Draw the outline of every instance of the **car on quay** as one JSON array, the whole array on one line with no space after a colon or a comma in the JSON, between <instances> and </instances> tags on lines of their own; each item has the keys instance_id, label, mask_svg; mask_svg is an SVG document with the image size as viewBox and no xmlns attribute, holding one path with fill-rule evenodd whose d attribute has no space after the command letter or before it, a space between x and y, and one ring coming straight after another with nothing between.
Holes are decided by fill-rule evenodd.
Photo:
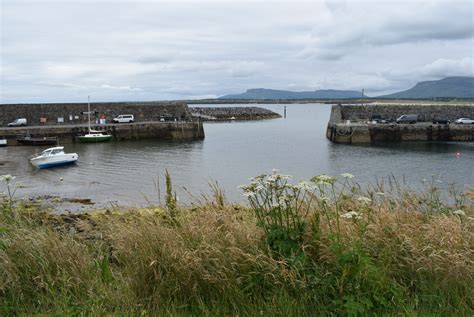
<instances>
[{"instance_id":1,"label":"car on quay","mask_svg":"<svg viewBox=\"0 0 474 317\"><path fill-rule=\"evenodd\" d=\"M11 127L26 126L27 124L27 119L25 118L18 118L12 122L8 123L8 125L6 126Z\"/></svg>"},{"instance_id":2,"label":"car on quay","mask_svg":"<svg viewBox=\"0 0 474 317\"><path fill-rule=\"evenodd\" d=\"M451 122L451 121L445 118L433 118L432 121L433 124L450 124Z\"/></svg>"},{"instance_id":3,"label":"car on quay","mask_svg":"<svg viewBox=\"0 0 474 317\"><path fill-rule=\"evenodd\" d=\"M116 123L129 123L134 122L134 115L128 114L124 114L126 115L120 115L113 119L113 122Z\"/></svg>"},{"instance_id":4,"label":"car on quay","mask_svg":"<svg viewBox=\"0 0 474 317\"><path fill-rule=\"evenodd\" d=\"M474 120L473 119L465 118L460 118L456 120L455 119L455 124L474 124Z\"/></svg>"},{"instance_id":5,"label":"car on quay","mask_svg":"<svg viewBox=\"0 0 474 317\"><path fill-rule=\"evenodd\" d=\"M413 124L418 122L418 115L416 114L405 114L407 115L403 115L398 118L397 118L396 122L400 124L402 123L406 123Z\"/></svg>"}]
</instances>

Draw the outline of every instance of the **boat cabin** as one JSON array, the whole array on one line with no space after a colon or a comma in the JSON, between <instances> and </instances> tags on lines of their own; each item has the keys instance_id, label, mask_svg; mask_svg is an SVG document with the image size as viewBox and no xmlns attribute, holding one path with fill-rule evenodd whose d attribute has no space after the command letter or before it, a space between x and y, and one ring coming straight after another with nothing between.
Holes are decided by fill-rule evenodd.
<instances>
[{"instance_id":1,"label":"boat cabin","mask_svg":"<svg viewBox=\"0 0 474 317\"><path fill-rule=\"evenodd\" d=\"M59 154L64 153L63 147L53 147L55 148L50 148L45 150L42 152L42 156L50 156Z\"/></svg>"}]
</instances>

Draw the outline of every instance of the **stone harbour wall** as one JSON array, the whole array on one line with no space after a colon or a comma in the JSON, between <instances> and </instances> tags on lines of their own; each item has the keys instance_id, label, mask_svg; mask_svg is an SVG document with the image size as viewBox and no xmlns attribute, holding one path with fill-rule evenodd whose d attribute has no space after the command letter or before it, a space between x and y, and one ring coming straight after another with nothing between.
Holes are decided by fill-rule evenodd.
<instances>
[{"instance_id":1,"label":"stone harbour wall","mask_svg":"<svg viewBox=\"0 0 474 317\"><path fill-rule=\"evenodd\" d=\"M474 141L474 124L463 125L451 124L431 124L432 118L445 118L452 121L462 117L474 119L474 106L466 105L363 105L333 105L325 136L334 143L355 144L373 144L387 142L420 141ZM422 122L414 124L378 123L372 123L368 122L371 117L375 115L385 119L395 119L404 114L418 114Z\"/></svg>"},{"instance_id":2,"label":"stone harbour wall","mask_svg":"<svg viewBox=\"0 0 474 317\"><path fill-rule=\"evenodd\" d=\"M367 121L373 116L380 116L385 119L396 119L402 115L407 114L417 114L420 121L430 121L434 118L444 118L453 121L461 117L474 118L474 106L470 105L387 105L369 105L349 105L337 106L340 110L340 117L342 121L346 120L357 121Z\"/></svg>"},{"instance_id":3,"label":"stone harbour wall","mask_svg":"<svg viewBox=\"0 0 474 317\"><path fill-rule=\"evenodd\" d=\"M258 107L190 107L193 116L206 120L212 121L213 120L257 120L278 118L282 117L279 114L267 109Z\"/></svg>"},{"instance_id":4,"label":"stone harbour wall","mask_svg":"<svg viewBox=\"0 0 474 317\"><path fill-rule=\"evenodd\" d=\"M42 125L59 125L87 123L88 119L87 115L82 113L88 110L87 103L38 103L36 104L0 104L0 126L4 126L18 118L26 118L29 126ZM168 121L192 121L192 116L186 103L168 102L102 102L98 103L90 103L90 109L96 113L90 117L93 123L100 118L105 119L107 123L120 114L130 114L134 115L137 122L157 121L163 120Z\"/></svg>"},{"instance_id":5,"label":"stone harbour wall","mask_svg":"<svg viewBox=\"0 0 474 317\"><path fill-rule=\"evenodd\" d=\"M119 141L128 140L151 139L164 139L190 141L193 140L202 140L205 136L202 122L188 122L184 121L168 122L143 122L127 124L120 124L92 125L92 129L105 132L113 136L112 140ZM71 143L76 142L76 137L87 133L88 129L87 124L82 124L78 125L68 125L32 126L9 128L0 128L0 139L4 138L8 140L8 145L19 145L17 141L17 136L29 134L33 137L58 137L60 144Z\"/></svg>"}]
</instances>

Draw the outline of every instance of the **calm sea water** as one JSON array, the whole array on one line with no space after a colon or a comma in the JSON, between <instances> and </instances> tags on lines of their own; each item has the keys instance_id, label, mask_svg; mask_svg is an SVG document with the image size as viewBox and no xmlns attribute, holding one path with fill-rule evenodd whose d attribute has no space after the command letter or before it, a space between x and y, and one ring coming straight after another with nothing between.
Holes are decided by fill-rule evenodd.
<instances>
[{"instance_id":1,"label":"calm sea water","mask_svg":"<svg viewBox=\"0 0 474 317\"><path fill-rule=\"evenodd\" d=\"M192 202L190 194L197 196L210 193L208 182L216 181L224 190L229 200L235 202L245 200L237 186L248 182L248 178L277 169L283 173L293 175L294 181L307 180L318 174L338 175L345 172L354 174L357 180L363 184L372 183L392 175L414 187L418 186L424 179L439 178L445 186L453 182L464 190L474 185L474 143L427 143L389 144L381 146L353 146L332 144L325 137L325 131L330 111L330 105L314 104L287 104L287 118L249 122L205 123L206 138L202 141L186 142L167 142L150 140L93 144L74 144L65 146L66 152L78 152L81 161L75 166L44 170L36 170L28 162L28 157L44 148L26 147L12 147L0 148L0 175L8 173L18 176L16 180L27 186L18 190L17 196L56 195L69 198L90 198L99 205L107 205L113 203L137 205L145 205L158 202L157 183L163 188L165 169L169 171L181 202ZM262 105L266 107L283 115L283 105Z\"/></svg>"}]
</instances>

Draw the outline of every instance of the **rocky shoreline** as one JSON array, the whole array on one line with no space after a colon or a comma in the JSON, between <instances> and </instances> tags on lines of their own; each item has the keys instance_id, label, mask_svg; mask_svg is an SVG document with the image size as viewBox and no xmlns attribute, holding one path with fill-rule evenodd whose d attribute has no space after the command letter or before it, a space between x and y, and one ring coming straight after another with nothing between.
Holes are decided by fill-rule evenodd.
<instances>
[{"instance_id":1,"label":"rocky shoreline","mask_svg":"<svg viewBox=\"0 0 474 317\"><path fill-rule=\"evenodd\" d=\"M193 117L201 120L202 121L218 121L241 120L259 120L281 118L281 115L270 110L264 108L256 107L189 107Z\"/></svg>"}]
</instances>

